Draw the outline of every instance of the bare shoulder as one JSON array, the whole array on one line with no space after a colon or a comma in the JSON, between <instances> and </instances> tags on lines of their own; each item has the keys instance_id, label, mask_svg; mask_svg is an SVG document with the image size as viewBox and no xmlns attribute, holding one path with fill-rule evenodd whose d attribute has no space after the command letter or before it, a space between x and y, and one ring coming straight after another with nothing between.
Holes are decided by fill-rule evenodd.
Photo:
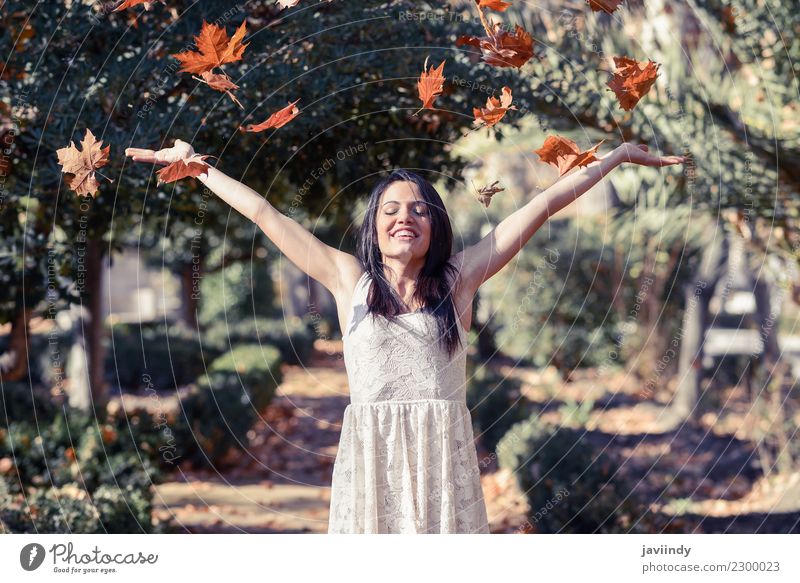
<instances>
[{"instance_id":1,"label":"bare shoulder","mask_svg":"<svg viewBox=\"0 0 800 583\"><path fill-rule=\"evenodd\" d=\"M336 290L331 290L334 295L349 298L352 294L357 283L365 271L360 261L353 255L346 253L342 253L337 259L337 268L338 278Z\"/></svg>"}]
</instances>

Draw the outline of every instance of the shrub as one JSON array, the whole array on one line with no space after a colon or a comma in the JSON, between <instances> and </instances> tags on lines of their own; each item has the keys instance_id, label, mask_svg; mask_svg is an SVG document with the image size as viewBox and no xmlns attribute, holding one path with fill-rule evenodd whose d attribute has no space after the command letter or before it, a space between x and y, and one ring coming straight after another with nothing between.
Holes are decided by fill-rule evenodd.
<instances>
[{"instance_id":1,"label":"shrub","mask_svg":"<svg viewBox=\"0 0 800 583\"><path fill-rule=\"evenodd\" d=\"M467 380L467 392L466 397L476 431L486 448L490 451L494 451L498 442L511 426L527 417L529 413L529 402L525 399L520 399L520 383L517 379L506 378L486 366L472 368Z\"/></svg>"},{"instance_id":2,"label":"shrub","mask_svg":"<svg viewBox=\"0 0 800 583\"><path fill-rule=\"evenodd\" d=\"M213 361L209 367L209 373L227 374L240 380L248 392L251 400L257 411L262 412L270 403L278 386L282 380L282 373L280 367L281 355L278 349L272 346L255 344L238 345L232 350Z\"/></svg>"},{"instance_id":3,"label":"shrub","mask_svg":"<svg viewBox=\"0 0 800 583\"><path fill-rule=\"evenodd\" d=\"M204 360L203 347L197 336L196 332L181 323L148 322L139 324L122 323L113 325L110 332L109 346L106 355L106 378L108 382L130 391L145 388L165 389L183 386L195 381L204 371Z\"/></svg>"},{"instance_id":4,"label":"shrub","mask_svg":"<svg viewBox=\"0 0 800 583\"><path fill-rule=\"evenodd\" d=\"M215 372L201 378L180 401L183 414L179 420L176 430L176 439L186 453L186 459L201 464L218 465L231 448L245 449L247 441L247 432L258 417L247 390L243 387L239 377L228 372L221 373Z\"/></svg>"},{"instance_id":5,"label":"shrub","mask_svg":"<svg viewBox=\"0 0 800 583\"><path fill-rule=\"evenodd\" d=\"M27 384L21 383L5 382L0 387L0 427L7 427L14 422L41 423L53 417L57 409L50 395L43 392L38 389Z\"/></svg>"},{"instance_id":6,"label":"shrub","mask_svg":"<svg viewBox=\"0 0 800 583\"><path fill-rule=\"evenodd\" d=\"M545 425L533 414L529 419L514 425L498 444L497 449L500 467L513 472L520 490L527 496L531 514L529 520L536 531L542 533L568 532L573 533L596 533L645 532L644 524L639 523L643 506L631 496L632 486L618 474L611 479L616 465L603 453L595 454L591 446L579 431Z\"/></svg>"},{"instance_id":7,"label":"shrub","mask_svg":"<svg viewBox=\"0 0 800 583\"><path fill-rule=\"evenodd\" d=\"M298 365L307 364L313 351L314 332L310 325L309 319L251 317L235 322L222 319L210 324L203 334L203 346L219 355L228 351L230 347L242 344L266 344L277 347L280 352L282 361L287 364Z\"/></svg>"}]
</instances>

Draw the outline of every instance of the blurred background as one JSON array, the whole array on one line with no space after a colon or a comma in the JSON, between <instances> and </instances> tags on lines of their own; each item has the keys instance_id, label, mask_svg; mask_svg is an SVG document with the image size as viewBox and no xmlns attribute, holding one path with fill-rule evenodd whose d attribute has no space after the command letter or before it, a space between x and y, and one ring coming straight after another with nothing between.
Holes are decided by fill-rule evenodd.
<instances>
[{"instance_id":1,"label":"blurred background","mask_svg":"<svg viewBox=\"0 0 800 583\"><path fill-rule=\"evenodd\" d=\"M470 46L455 46L456 37L482 31L474 2L304 2L287 9L268 2L172 1L111 12L119 3L55 0L46 4L0 1L0 141L4 147L0 163L0 532L326 532L331 472L348 394L335 303L326 289L303 274L253 225L192 179L157 186L153 168L127 163L125 147L167 148L178 137L219 158L218 168L248 185L327 243L351 253L369 191L386 170L409 167L435 184L453 221L456 251L477 242L507 216L555 182L559 173L532 153L549 134L571 137L583 150L603 139L601 154L625 141L647 144L656 155L690 155L689 164L661 168L624 165L542 227L513 261L481 287L475 300L468 363L468 395L492 532L797 532L800 519L800 358L797 205L800 183L800 121L795 63L800 56L800 3L750 0L628 1L609 16L578 1L514 2L494 19L524 27L534 38L536 57L519 70L490 67ZM170 55L190 47L204 20L232 31L246 21L249 44L242 61L226 65L244 109L183 73ZM112 149L97 196L83 198L66 189L54 151L82 138L87 128ZM660 77L633 111L622 111L607 86L615 54L660 63ZM446 85L435 110L419 110L416 82L426 57L445 64ZM472 131L472 109L511 86L515 106L493 130ZM242 135L237 126L261 120L300 97L301 115L277 131ZM476 189L498 180L503 190L486 206L477 200Z\"/></svg>"}]
</instances>

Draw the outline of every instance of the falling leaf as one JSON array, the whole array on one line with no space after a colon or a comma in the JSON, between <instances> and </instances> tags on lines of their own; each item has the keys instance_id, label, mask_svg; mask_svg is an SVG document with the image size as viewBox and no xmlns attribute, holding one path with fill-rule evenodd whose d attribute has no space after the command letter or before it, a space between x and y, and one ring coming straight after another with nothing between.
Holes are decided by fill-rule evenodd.
<instances>
[{"instance_id":1,"label":"falling leaf","mask_svg":"<svg viewBox=\"0 0 800 583\"><path fill-rule=\"evenodd\" d=\"M300 99L295 100L282 109L274 113L266 120L259 124L249 124L243 127L239 127L240 131L245 132L260 132L270 128L280 128L293 119L298 115L300 111L295 105Z\"/></svg>"},{"instance_id":2,"label":"falling leaf","mask_svg":"<svg viewBox=\"0 0 800 583\"><path fill-rule=\"evenodd\" d=\"M622 2L622 0L586 0L586 2L594 12L603 11L611 15L619 6Z\"/></svg>"},{"instance_id":3,"label":"falling leaf","mask_svg":"<svg viewBox=\"0 0 800 583\"><path fill-rule=\"evenodd\" d=\"M232 92L239 89L238 85L232 82L232 80L224 73L219 74L208 71L204 71L200 77L193 76L194 79L206 83L213 89L227 94L240 108L244 109L242 105Z\"/></svg>"},{"instance_id":4,"label":"falling leaf","mask_svg":"<svg viewBox=\"0 0 800 583\"><path fill-rule=\"evenodd\" d=\"M95 196L99 187L95 174L95 170L107 164L111 145L102 147L102 141L98 141L88 127L81 143L82 149L78 150L74 143L66 147L57 150L58 163L62 166L62 172L73 176L69 181L69 188L79 195L86 196L90 195Z\"/></svg>"},{"instance_id":5,"label":"falling leaf","mask_svg":"<svg viewBox=\"0 0 800 583\"><path fill-rule=\"evenodd\" d=\"M539 155L541 161L556 166L559 170L559 176L562 176L573 168L587 165L597 160L594 154L598 147L606 140L602 140L597 144L584 152L580 151L576 143L569 139L559 136L553 136L551 135L546 138L542 147L534 152Z\"/></svg>"},{"instance_id":6,"label":"falling leaf","mask_svg":"<svg viewBox=\"0 0 800 583\"><path fill-rule=\"evenodd\" d=\"M614 56L615 70L614 76L607 84L614 92L623 110L630 111L650 89L658 76L658 70L659 64L652 61L641 63L627 57L620 57Z\"/></svg>"},{"instance_id":7,"label":"falling leaf","mask_svg":"<svg viewBox=\"0 0 800 583\"><path fill-rule=\"evenodd\" d=\"M166 166L157 172L158 184L165 183L170 183L188 177L196 177L207 172L209 165L203 161L211 155L197 155L197 154L187 159L176 161Z\"/></svg>"},{"instance_id":8,"label":"falling leaf","mask_svg":"<svg viewBox=\"0 0 800 583\"><path fill-rule=\"evenodd\" d=\"M473 182L473 188L475 188L477 195L477 199L487 208L491 202L493 195L506 189L502 188L498 188L497 185L499 183L499 179L490 185L486 185L477 190Z\"/></svg>"},{"instance_id":9,"label":"falling leaf","mask_svg":"<svg viewBox=\"0 0 800 583\"><path fill-rule=\"evenodd\" d=\"M486 8L498 11L504 11L511 5L510 2L505 2L501 0L478 0L478 4L479 8Z\"/></svg>"},{"instance_id":10,"label":"falling leaf","mask_svg":"<svg viewBox=\"0 0 800 583\"><path fill-rule=\"evenodd\" d=\"M111 12L118 12L139 5L143 5L146 10L150 10L152 6L156 0L122 0L124 1ZM164 4L165 4L165 0L157 0Z\"/></svg>"},{"instance_id":11,"label":"falling leaf","mask_svg":"<svg viewBox=\"0 0 800 583\"><path fill-rule=\"evenodd\" d=\"M488 64L498 67L515 67L519 68L533 57L533 37L520 26L516 25L513 33L501 29L501 23L493 23L490 27L491 32L488 36L482 37L463 35L457 39L456 46L467 45L474 46L481 49L483 55L482 59Z\"/></svg>"},{"instance_id":12,"label":"falling leaf","mask_svg":"<svg viewBox=\"0 0 800 583\"><path fill-rule=\"evenodd\" d=\"M421 109L434 109L433 104L435 98L441 94L443 90L443 84L445 79L443 75L444 60L434 69L432 65L428 70L428 57L426 57L422 72L417 85L419 97L423 103Z\"/></svg>"},{"instance_id":13,"label":"falling leaf","mask_svg":"<svg viewBox=\"0 0 800 583\"><path fill-rule=\"evenodd\" d=\"M502 95L499 99L492 96L488 97L486 107L482 108L473 108L473 113L475 117L473 124L479 126L484 125L487 127L492 127L501 120L507 111L512 109L517 110L516 106L511 105L512 97L511 90L508 86L504 86L501 91Z\"/></svg>"},{"instance_id":14,"label":"falling leaf","mask_svg":"<svg viewBox=\"0 0 800 583\"><path fill-rule=\"evenodd\" d=\"M199 35L195 36L195 40L198 51L185 51L171 55L180 61L182 65L178 72L186 72L198 74L211 70L224 64L241 60L244 51L249 43L242 43L246 30L246 21L243 21L232 37L228 38L224 28L204 21Z\"/></svg>"}]
</instances>

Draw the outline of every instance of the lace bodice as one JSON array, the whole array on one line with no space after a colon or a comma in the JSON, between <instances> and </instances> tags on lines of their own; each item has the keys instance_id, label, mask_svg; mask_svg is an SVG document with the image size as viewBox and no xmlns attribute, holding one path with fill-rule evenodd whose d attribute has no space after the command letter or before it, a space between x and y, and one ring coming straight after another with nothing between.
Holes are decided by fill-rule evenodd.
<instances>
[{"instance_id":1,"label":"lace bodice","mask_svg":"<svg viewBox=\"0 0 800 583\"><path fill-rule=\"evenodd\" d=\"M350 387L351 401L355 403L400 400L408 401L435 399L465 401L465 381L467 334L459 320L457 324L462 343L451 359L440 345L436 320L432 314L420 311L400 315L395 323L384 317L367 313L366 300L371 279L366 271L359 280L354 291L343 341L344 358Z\"/></svg>"}]
</instances>

